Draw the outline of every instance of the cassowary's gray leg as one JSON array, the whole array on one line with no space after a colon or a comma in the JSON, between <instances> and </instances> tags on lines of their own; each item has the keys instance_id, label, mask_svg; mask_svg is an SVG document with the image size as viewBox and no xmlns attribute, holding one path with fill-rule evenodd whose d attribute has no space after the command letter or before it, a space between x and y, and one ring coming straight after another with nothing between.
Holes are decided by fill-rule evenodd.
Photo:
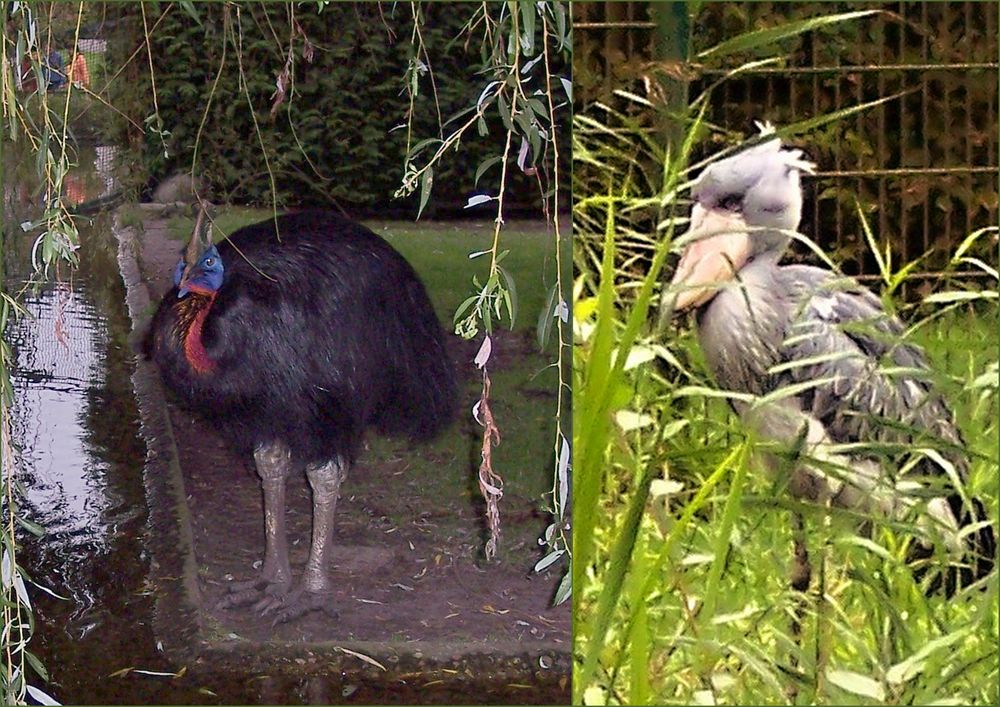
<instances>
[{"instance_id":1,"label":"cassowary's gray leg","mask_svg":"<svg viewBox=\"0 0 1000 707\"><path fill-rule=\"evenodd\" d=\"M286 480L291 470L290 453L286 447L276 445L271 447L258 449L255 453L258 474L261 478L264 502L265 540L265 555L261 576L271 584L284 585L286 592L291 583L291 575L288 556L286 522Z\"/></svg>"},{"instance_id":2,"label":"cassowary's gray leg","mask_svg":"<svg viewBox=\"0 0 1000 707\"><path fill-rule=\"evenodd\" d=\"M307 477L313 491L313 526L311 547L303 578L303 585L306 592L315 594L328 593L331 587L328 571L330 563L330 549L333 539L335 512L341 484L346 477L346 464L338 461L331 461L321 466L307 467Z\"/></svg>"},{"instance_id":3,"label":"cassowary's gray leg","mask_svg":"<svg viewBox=\"0 0 1000 707\"><path fill-rule=\"evenodd\" d=\"M275 610L275 624L292 620L312 610L322 610L334 617L338 616L332 601L332 583L329 577L330 549L333 543L334 521L340 486L346 476L347 464L334 460L324 464L307 466L306 472L313 494L313 525L311 546L301 585L280 600L271 602L261 608L264 612Z\"/></svg>"},{"instance_id":4,"label":"cassowary's gray leg","mask_svg":"<svg viewBox=\"0 0 1000 707\"><path fill-rule=\"evenodd\" d=\"M291 467L289 450L283 445L275 444L258 448L255 452L255 459L263 490L265 523L265 557L260 576L253 581L230 584L231 594L220 604L224 608L256 602L253 608L262 613L274 612L275 624L291 620L317 608L336 616L331 600L332 584L328 574L336 508L341 484L346 476L347 464L336 460L320 465L307 465L306 474L313 492L313 526L311 547L302 582L293 589L288 557L285 521L285 492L286 480Z\"/></svg>"},{"instance_id":5,"label":"cassowary's gray leg","mask_svg":"<svg viewBox=\"0 0 1000 707\"><path fill-rule=\"evenodd\" d=\"M260 445L254 452L256 470L261 480L264 503L265 535L265 555L263 565L257 578L246 582L234 582L229 585L230 594L224 598L220 606L224 608L258 602L257 608L262 611L275 599L279 599L288 593L292 583L288 555L285 517L286 499L286 481L291 469L291 451L283 444Z\"/></svg>"}]
</instances>

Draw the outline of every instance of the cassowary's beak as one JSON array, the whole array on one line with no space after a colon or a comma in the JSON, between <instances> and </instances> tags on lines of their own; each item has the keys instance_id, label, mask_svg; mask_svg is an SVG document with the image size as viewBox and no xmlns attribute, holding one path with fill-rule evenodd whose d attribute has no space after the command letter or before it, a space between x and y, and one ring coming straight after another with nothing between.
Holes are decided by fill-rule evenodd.
<instances>
[{"instance_id":1,"label":"cassowary's beak","mask_svg":"<svg viewBox=\"0 0 1000 707\"><path fill-rule=\"evenodd\" d=\"M202 274L201 268L194 268L190 265L186 265L179 284L178 287L178 299L185 297L191 290L190 285L190 281L196 278Z\"/></svg>"},{"instance_id":2,"label":"cassowary's beak","mask_svg":"<svg viewBox=\"0 0 1000 707\"><path fill-rule=\"evenodd\" d=\"M186 296L190 291L188 284L190 280L200 275L201 271L195 268L202 254L211 244L209 233L209 226L207 218L207 210L203 202L197 216L192 236L185 251L184 258L184 267L178 287L178 299Z\"/></svg>"},{"instance_id":3,"label":"cassowary's beak","mask_svg":"<svg viewBox=\"0 0 1000 707\"><path fill-rule=\"evenodd\" d=\"M185 297L191 291L190 282L202 275L203 271L193 263L185 262L184 268L178 286L178 299Z\"/></svg>"},{"instance_id":4,"label":"cassowary's beak","mask_svg":"<svg viewBox=\"0 0 1000 707\"><path fill-rule=\"evenodd\" d=\"M714 296L722 284L730 280L747 261L750 251L750 240L747 226L742 216L727 211L705 208L698 204L692 208L690 228L683 238L691 241L684 252L669 287L675 298L672 309L677 312L704 304Z\"/></svg>"}]
</instances>

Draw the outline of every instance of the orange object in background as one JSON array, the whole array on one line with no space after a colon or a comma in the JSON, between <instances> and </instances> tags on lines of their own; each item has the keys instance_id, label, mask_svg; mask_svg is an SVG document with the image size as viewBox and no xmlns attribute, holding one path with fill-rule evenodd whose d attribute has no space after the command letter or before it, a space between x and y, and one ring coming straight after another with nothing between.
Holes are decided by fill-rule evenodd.
<instances>
[{"instance_id":1,"label":"orange object in background","mask_svg":"<svg viewBox=\"0 0 1000 707\"><path fill-rule=\"evenodd\" d=\"M76 206L82 203L86 200L87 185L85 180L79 176L75 175L66 175L63 184L66 199L71 205Z\"/></svg>"},{"instance_id":2,"label":"orange object in background","mask_svg":"<svg viewBox=\"0 0 1000 707\"><path fill-rule=\"evenodd\" d=\"M68 78L78 87L89 87L90 80L89 71L85 57L82 53L77 53L73 60L68 73Z\"/></svg>"}]
</instances>

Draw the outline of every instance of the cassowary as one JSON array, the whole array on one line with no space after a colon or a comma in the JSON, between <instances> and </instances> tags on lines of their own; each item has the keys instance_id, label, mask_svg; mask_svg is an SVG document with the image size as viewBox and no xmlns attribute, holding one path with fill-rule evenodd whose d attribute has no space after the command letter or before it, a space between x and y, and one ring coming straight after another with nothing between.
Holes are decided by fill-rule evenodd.
<instances>
[{"instance_id":1,"label":"cassowary","mask_svg":"<svg viewBox=\"0 0 1000 707\"><path fill-rule=\"evenodd\" d=\"M233 584L223 607L254 603L260 612L274 612L282 622L315 608L331 612L329 566L335 511L340 486L357 455L366 429L423 440L431 437L451 421L456 400L456 385L442 330L420 279L402 256L370 230L334 213L313 211L290 214L242 228L216 246L207 239L207 218L202 210L185 258L176 267L173 288L163 297L144 340L144 352L158 367L163 381L183 403L218 429L237 452L253 458L263 491L266 547L260 575L252 581ZM288 475L303 468L313 492L313 539L301 582L293 586L285 531L285 486Z\"/></svg>"},{"instance_id":2,"label":"cassowary","mask_svg":"<svg viewBox=\"0 0 1000 707\"><path fill-rule=\"evenodd\" d=\"M932 574L927 591L943 589L947 595L992 571L996 550L995 535L981 502L965 493L968 465L960 435L947 404L931 381L923 351L902 339L904 328L899 319L887 313L878 298L855 281L814 266L778 264L799 224L802 204L800 174L814 171L799 150L785 150L769 125L762 127L762 143L709 165L693 184L689 240L668 292L674 311L696 308L700 345L720 387L761 397L755 403L735 401L734 406L759 439L800 453L787 480L790 491L799 498L896 520L915 517L919 536L909 559L926 561L935 542L945 545L952 563L944 572ZM925 566L916 568L918 578L927 573Z\"/></svg>"}]
</instances>

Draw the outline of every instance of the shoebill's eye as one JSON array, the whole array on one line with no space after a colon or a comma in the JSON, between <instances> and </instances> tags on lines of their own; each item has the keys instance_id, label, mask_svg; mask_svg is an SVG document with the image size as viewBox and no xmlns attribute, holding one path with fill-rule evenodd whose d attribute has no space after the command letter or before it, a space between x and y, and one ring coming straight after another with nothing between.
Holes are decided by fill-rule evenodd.
<instances>
[{"instance_id":1,"label":"shoebill's eye","mask_svg":"<svg viewBox=\"0 0 1000 707\"><path fill-rule=\"evenodd\" d=\"M740 212L742 209L742 196L735 194L729 194L721 198L717 203L717 207L732 212Z\"/></svg>"}]
</instances>

